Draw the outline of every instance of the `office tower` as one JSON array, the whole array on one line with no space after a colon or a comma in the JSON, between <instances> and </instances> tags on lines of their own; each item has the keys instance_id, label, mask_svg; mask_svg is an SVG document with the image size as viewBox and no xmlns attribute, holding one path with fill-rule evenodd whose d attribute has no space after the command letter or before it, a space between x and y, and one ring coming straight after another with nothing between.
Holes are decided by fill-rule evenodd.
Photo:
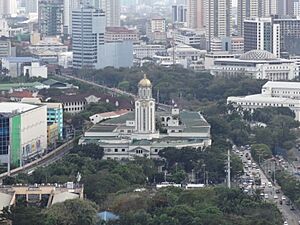
<instances>
[{"instance_id":1,"label":"office tower","mask_svg":"<svg viewBox=\"0 0 300 225\"><path fill-rule=\"evenodd\" d=\"M231 18L232 1L230 0L206 0L205 3L204 7L205 11L206 37L208 46L207 47L209 51L212 39L215 38L230 37L231 35L231 29L232 27Z\"/></svg>"},{"instance_id":2,"label":"office tower","mask_svg":"<svg viewBox=\"0 0 300 225\"><path fill-rule=\"evenodd\" d=\"M16 0L0 0L0 17L6 16L10 16L18 14L17 13L17 4Z\"/></svg>"},{"instance_id":3,"label":"office tower","mask_svg":"<svg viewBox=\"0 0 300 225\"><path fill-rule=\"evenodd\" d=\"M42 36L51 36L62 35L63 33L63 2L56 0L58 1L52 0L53 1L41 0L39 2L38 22L39 28L39 32L40 32Z\"/></svg>"},{"instance_id":4,"label":"office tower","mask_svg":"<svg viewBox=\"0 0 300 225\"><path fill-rule=\"evenodd\" d=\"M73 10L72 15L72 26L73 48L73 68L77 69L86 68L99 68L101 49L103 48L104 44L105 22L106 24L105 15L102 10L89 7L80 7L82 8Z\"/></svg>"},{"instance_id":5,"label":"office tower","mask_svg":"<svg viewBox=\"0 0 300 225\"><path fill-rule=\"evenodd\" d=\"M270 52L274 54L275 56L280 57L280 25L278 24L273 24L272 19L270 18L257 18L253 19L248 19L244 21L244 46L245 52L252 50L265 50Z\"/></svg>"},{"instance_id":6,"label":"office tower","mask_svg":"<svg viewBox=\"0 0 300 225\"><path fill-rule=\"evenodd\" d=\"M280 28L281 42L280 44L281 52L287 52L290 54L295 55L299 55L300 53L300 19L298 18L274 18L273 23L275 24L279 24Z\"/></svg>"},{"instance_id":7,"label":"office tower","mask_svg":"<svg viewBox=\"0 0 300 225\"><path fill-rule=\"evenodd\" d=\"M203 29L205 24L204 5L204 0L187 0L187 25L189 28L196 29Z\"/></svg>"},{"instance_id":8,"label":"office tower","mask_svg":"<svg viewBox=\"0 0 300 225\"><path fill-rule=\"evenodd\" d=\"M294 4L295 0L277 0L277 15L284 16L293 16L294 14Z\"/></svg>"},{"instance_id":9,"label":"office tower","mask_svg":"<svg viewBox=\"0 0 300 225\"><path fill-rule=\"evenodd\" d=\"M187 22L187 7L184 5L172 5L172 22L175 23L180 23Z\"/></svg>"},{"instance_id":10,"label":"office tower","mask_svg":"<svg viewBox=\"0 0 300 225\"><path fill-rule=\"evenodd\" d=\"M72 11L80 8L81 0L64 0L64 29L68 32L66 33L71 34L72 28Z\"/></svg>"},{"instance_id":11,"label":"office tower","mask_svg":"<svg viewBox=\"0 0 300 225\"><path fill-rule=\"evenodd\" d=\"M99 3L99 8L105 11L106 21L106 26L109 27L119 27L120 25L120 13L121 7L120 0L100 0ZM98 8L97 5L96 8Z\"/></svg>"},{"instance_id":12,"label":"office tower","mask_svg":"<svg viewBox=\"0 0 300 225\"><path fill-rule=\"evenodd\" d=\"M38 0L26 0L25 5L26 3L26 12L27 14L32 13L38 13Z\"/></svg>"}]
</instances>

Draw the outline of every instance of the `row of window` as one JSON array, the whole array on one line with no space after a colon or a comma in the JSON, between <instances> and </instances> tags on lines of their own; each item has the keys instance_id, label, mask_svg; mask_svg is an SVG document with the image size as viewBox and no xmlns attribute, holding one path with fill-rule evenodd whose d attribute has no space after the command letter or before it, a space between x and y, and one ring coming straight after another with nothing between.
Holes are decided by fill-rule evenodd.
<instances>
[{"instance_id":1,"label":"row of window","mask_svg":"<svg viewBox=\"0 0 300 225\"><path fill-rule=\"evenodd\" d=\"M122 148L123 149L114 148L116 149L106 149L105 152L112 152L112 151L116 153L119 152L126 152L126 149ZM136 154L143 154L143 150L141 149L137 149L136 152ZM158 149L154 149L154 152L157 153L158 151Z\"/></svg>"}]
</instances>

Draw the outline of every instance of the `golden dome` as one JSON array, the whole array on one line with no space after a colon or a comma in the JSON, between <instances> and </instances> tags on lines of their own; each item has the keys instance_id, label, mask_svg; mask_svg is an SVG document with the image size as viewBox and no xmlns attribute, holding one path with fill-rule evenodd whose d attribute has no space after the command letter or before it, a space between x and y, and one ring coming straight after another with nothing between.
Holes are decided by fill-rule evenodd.
<instances>
[{"instance_id":1,"label":"golden dome","mask_svg":"<svg viewBox=\"0 0 300 225\"><path fill-rule=\"evenodd\" d=\"M141 80L140 81L138 85L140 87L152 87L151 81L148 79L147 78L146 74L144 74L144 78Z\"/></svg>"}]
</instances>

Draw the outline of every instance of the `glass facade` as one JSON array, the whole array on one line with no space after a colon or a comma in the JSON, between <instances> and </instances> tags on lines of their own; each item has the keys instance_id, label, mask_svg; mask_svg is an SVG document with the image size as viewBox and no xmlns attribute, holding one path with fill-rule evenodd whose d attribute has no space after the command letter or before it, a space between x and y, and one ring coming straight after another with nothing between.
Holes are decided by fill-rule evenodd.
<instances>
[{"instance_id":1,"label":"glass facade","mask_svg":"<svg viewBox=\"0 0 300 225\"><path fill-rule=\"evenodd\" d=\"M0 155L7 155L8 153L9 144L10 140L9 120L9 119L10 118L3 115L0 115Z\"/></svg>"}]
</instances>

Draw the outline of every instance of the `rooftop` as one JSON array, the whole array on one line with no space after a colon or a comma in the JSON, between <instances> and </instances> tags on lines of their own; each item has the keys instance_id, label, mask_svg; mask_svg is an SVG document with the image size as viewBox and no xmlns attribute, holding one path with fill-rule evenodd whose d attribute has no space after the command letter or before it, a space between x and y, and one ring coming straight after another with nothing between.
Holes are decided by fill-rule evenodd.
<instances>
[{"instance_id":1,"label":"rooftop","mask_svg":"<svg viewBox=\"0 0 300 225\"><path fill-rule=\"evenodd\" d=\"M299 104L300 102L300 100L293 99L287 98L277 97L273 97L261 94L256 94L254 95L243 96L237 97L228 97L228 101L238 101L240 100L248 102L253 102L266 103L283 104L285 103L290 104Z\"/></svg>"},{"instance_id":2,"label":"rooftop","mask_svg":"<svg viewBox=\"0 0 300 225\"><path fill-rule=\"evenodd\" d=\"M251 50L241 55L240 58L242 60L272 60L277 59L277 57L271 53L267 51L263 50Z\"/></svg>"},{"instance_id":3,"label":"rooftop","mask_svg":"<svg viewBox=\"0 0 300 225\"><path fill-rule=\"evenodd\" d=\"M22 103L12 102L1 102L0 105L0 113L11 113L16 112L20 113L28 111L40 107L36 105Z\"/></svg>"},{"instance_id":4,"label":"rooftop","mask_svg":"<svg viewBox=\"0 0 300 225\"><path fill-rule=\"evenodd\" d=\"M11 63L21 63L30 62L37 61L35 62L39 61L38 59L31 57L5 57L7 58L3 58Z\"/></svg>"},{"instance_id":5,"label":"rooftop","mask_svg":"<svg viewBox=\"0 0 300 225\"><path fill-rule=\"evenodd\" d=\"M289 82L273 81L269 81L262 86L266 88L267 88L271 87L269 88L280 88L295 89L295 88L300 89L300 82Z\"/></svg>"},{"instance_id":6,"label":"rooftop","mask_svg":"<svg viewBox=\"0 0 300 225\"><path fill-rule=\"evenodd\" d=\"M1 84L0 82L0 91L9 91L10 89L25 88L34 88L39 89L44 88L47 86L39 82L34 82L32 83L5 83Z\"/></svg>"}]
</instances>

